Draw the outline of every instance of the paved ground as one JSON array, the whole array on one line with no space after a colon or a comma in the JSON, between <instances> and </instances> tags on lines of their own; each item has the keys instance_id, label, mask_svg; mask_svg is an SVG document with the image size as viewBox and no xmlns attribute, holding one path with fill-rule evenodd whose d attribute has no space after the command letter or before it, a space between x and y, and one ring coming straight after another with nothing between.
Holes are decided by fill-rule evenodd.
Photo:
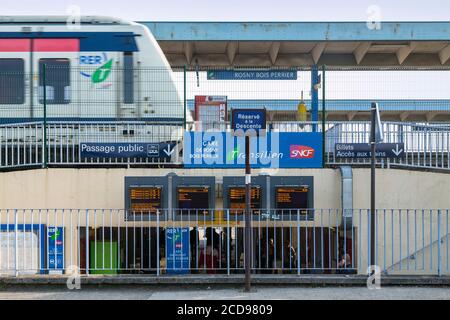
<instances>
[{"instance_id":1,"label":"paved ground","mask_svg":"<svg viewBox=\"0 0 450 320\"><path fill-rule=\"evenodd\" d=\"M255 292L244 293L241 288L223 287L210 288L206 287L157 287L153 286L143 287L139 286L127 287L103 287L89 286L83 287L79 290L69 290L63 287L45 287L41 286L27 287L15 287L0 287L0 300L11 299L63 300L77 300L81 299L98 300L106 299L159 300L168 300L191 299L195 300L212 299L216 300L237 299L249 300L254 299L295 299L299 300L330 299L347 299L356 300L377 299L388 300L395 299L420 300L425 299L450 300L450 287L385 287L378 290L370 290L364 287L322 287L318 288L304 287L257 287Z\"/></svg>"}]
</instances>

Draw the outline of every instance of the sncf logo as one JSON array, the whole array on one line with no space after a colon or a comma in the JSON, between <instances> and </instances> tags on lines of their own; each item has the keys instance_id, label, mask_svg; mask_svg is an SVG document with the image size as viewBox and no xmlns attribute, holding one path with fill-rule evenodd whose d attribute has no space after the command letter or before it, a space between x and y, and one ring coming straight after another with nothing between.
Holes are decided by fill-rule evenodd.
<instances>
[{"instance_id":1,"label":"sncf logo","mask_svg":"<svg viewBox=\"0 0 450 320\"><path fill-rule=\"evenodd\" d=\"M296 145L291 145L290 148L290 158L299 159L305 158L306 159L310 159L314 157L314 153L315 151L314 149L308 146Z\"/></svg>"}]
</instances>

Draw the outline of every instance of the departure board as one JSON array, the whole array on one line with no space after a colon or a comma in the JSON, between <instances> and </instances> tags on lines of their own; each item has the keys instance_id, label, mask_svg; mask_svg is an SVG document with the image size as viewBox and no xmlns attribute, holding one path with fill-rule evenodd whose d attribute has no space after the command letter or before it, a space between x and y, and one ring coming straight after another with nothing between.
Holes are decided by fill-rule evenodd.
<instances>
[{"instance_id":1,"label":"departure board","mask_svg":"<svg viewBox=\"0 0 450 320\"><path fill-rule=\"evenodd\" d=\"M245 187L230 187L228 196L229 198L230 209L235 209L230 211L233 214L243 214L246 206L246 192ZM258 214L261 212L257 209L261 209L261 189L259 186L251 187L251 194L250 201L251 207L253 214Z\"/></svg>"},{"instance_id":2,"label":"departure board","mask_svg":"<svg viewBox=\"0 0 450 320\"><path fill-rule=\"evenodd\" d=\"M150 213L155 214L159 208L160 210L162 201L161 198L162 187L156 186L150 186L148 187L129 187L130 206L130 210L136 213L144 213L148 214Z\"/></svg>"},{"instance_id":3,"label":"departure board","mask_svg":"<svg viewBox=\"0 0 450 320\"><path fill-rule=\"evenodd\" d=\"M206 214L209 212L206 210L196 210L199 209L209 209L209 187L179 187L177 191L178 199L178 209L185 209L189 211L180 211L183 213L194 214L198 213L199 214L204 213L202 214Z\"/></svg>"},{"instance_id":4,"label":"departure board","mask_svg":"<svg viewBox=\"0 0 450 320\"><path fill-rule=\"evenodd\" d=\"M292 187L289 186L285 187L276 187L276 203L277 209L305 209L308 208L308 191L309 191L308 187L298 186L300 187ZM306 214L307 212L306 210L302 210L300 214Z\"/></svg>"}]
</instances>

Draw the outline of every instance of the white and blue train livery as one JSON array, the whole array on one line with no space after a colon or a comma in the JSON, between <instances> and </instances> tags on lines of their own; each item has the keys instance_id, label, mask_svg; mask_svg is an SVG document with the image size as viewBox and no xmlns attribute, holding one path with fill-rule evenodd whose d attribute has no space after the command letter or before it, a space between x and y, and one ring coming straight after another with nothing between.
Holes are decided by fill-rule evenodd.
<instances>
[{"instance_id":1,"label":"white and blue train livery","mask_svg":"<svg viewBox=\"0 0 450 320\"><path fill-rule=\"evenodd\" d=\"M182 96L177 89L174 75L168 62L154 37L145 26L115 18L90 16L82 17L77 28L67 24L68 17L14 16L10 17L2 16L0 20L0 123L9 123L42 119L43 113L44 79L45 85L47 119L59 121L103 121L138 120L168 122L182 122L185 114Z\"/></svg>"}]
</instances>

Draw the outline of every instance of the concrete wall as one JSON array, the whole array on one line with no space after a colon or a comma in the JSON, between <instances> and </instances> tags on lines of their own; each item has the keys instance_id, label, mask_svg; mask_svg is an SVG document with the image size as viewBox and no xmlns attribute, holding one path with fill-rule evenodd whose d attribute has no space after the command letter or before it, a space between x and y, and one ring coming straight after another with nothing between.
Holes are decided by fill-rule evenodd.
<instances>
[{"instance_id":1,"label":"concrete wall","mask_svg":"<svg viewBox=\"0 0 450 320\"><path fill-rule=\"evenodd\" d=\"M50 208L105 208L124 209L124 176L163 176L174 171L177 175L195 176L214 176L221 181L223 175L236 176L243 175L243 170L198 169L194 170L178 169L173 170L165 169L49 169L45 170L38 170L7 172L0 174L0 208L39 208L43 209ZM314 203L317 208L340 208L340 174L338 170L327 169L323 170L313 169L309 170L277 170L277 175L286 176L298 175L309 176L314 176L314 184L315 194ZM261 174L262 170L253 170L254 175ZM221 207L220 199L217 204Z\"/></svg>"},{"instance_id":2,"label":"concrete wall","mask_svg":"<svg viewBox=\"0 0 450 320\"><path fill-rule=\"evenodd\" d=\"M388 208L401 209L412 208L416 209L429 208L450 208L450 174L430 172L404 170L384 169L377 169L376 174L376 204L377 208ZM370 208L370 169L353 169L353 204L354 208Z\"/></svg>"},{"instance_id":3,"label":"concrete wall","mask_svg":"<svg viewBox=\"0 0 450 320\"><path fill-rule=\"evenodd\" d=\"M225 175L242 175L244 170L225 170L199 169L195 170L177 169L173 170L165 169L49 169L45 170L37 170L6 172L0 174L0 208L124 208L124 176L163 176L172 171L179 175L215 175L219 181ZM423 172L403 170L379 169L377 173L377 208L450 208L450 175L442 173ZM341 193L340 174L338 170L328 169L280 169L272 174L291 176L295 175L314 176L314 186L315 190L314 199L315 207L322 209L337 209L341 207L340 199ZM353 169L353 188L354 192L353 203L354 208L370 208L370 169ZM259 174L262 170L254 170L254 175ZM219 207L222 201L218 201Z\"/></svg>"}]
</instances>

